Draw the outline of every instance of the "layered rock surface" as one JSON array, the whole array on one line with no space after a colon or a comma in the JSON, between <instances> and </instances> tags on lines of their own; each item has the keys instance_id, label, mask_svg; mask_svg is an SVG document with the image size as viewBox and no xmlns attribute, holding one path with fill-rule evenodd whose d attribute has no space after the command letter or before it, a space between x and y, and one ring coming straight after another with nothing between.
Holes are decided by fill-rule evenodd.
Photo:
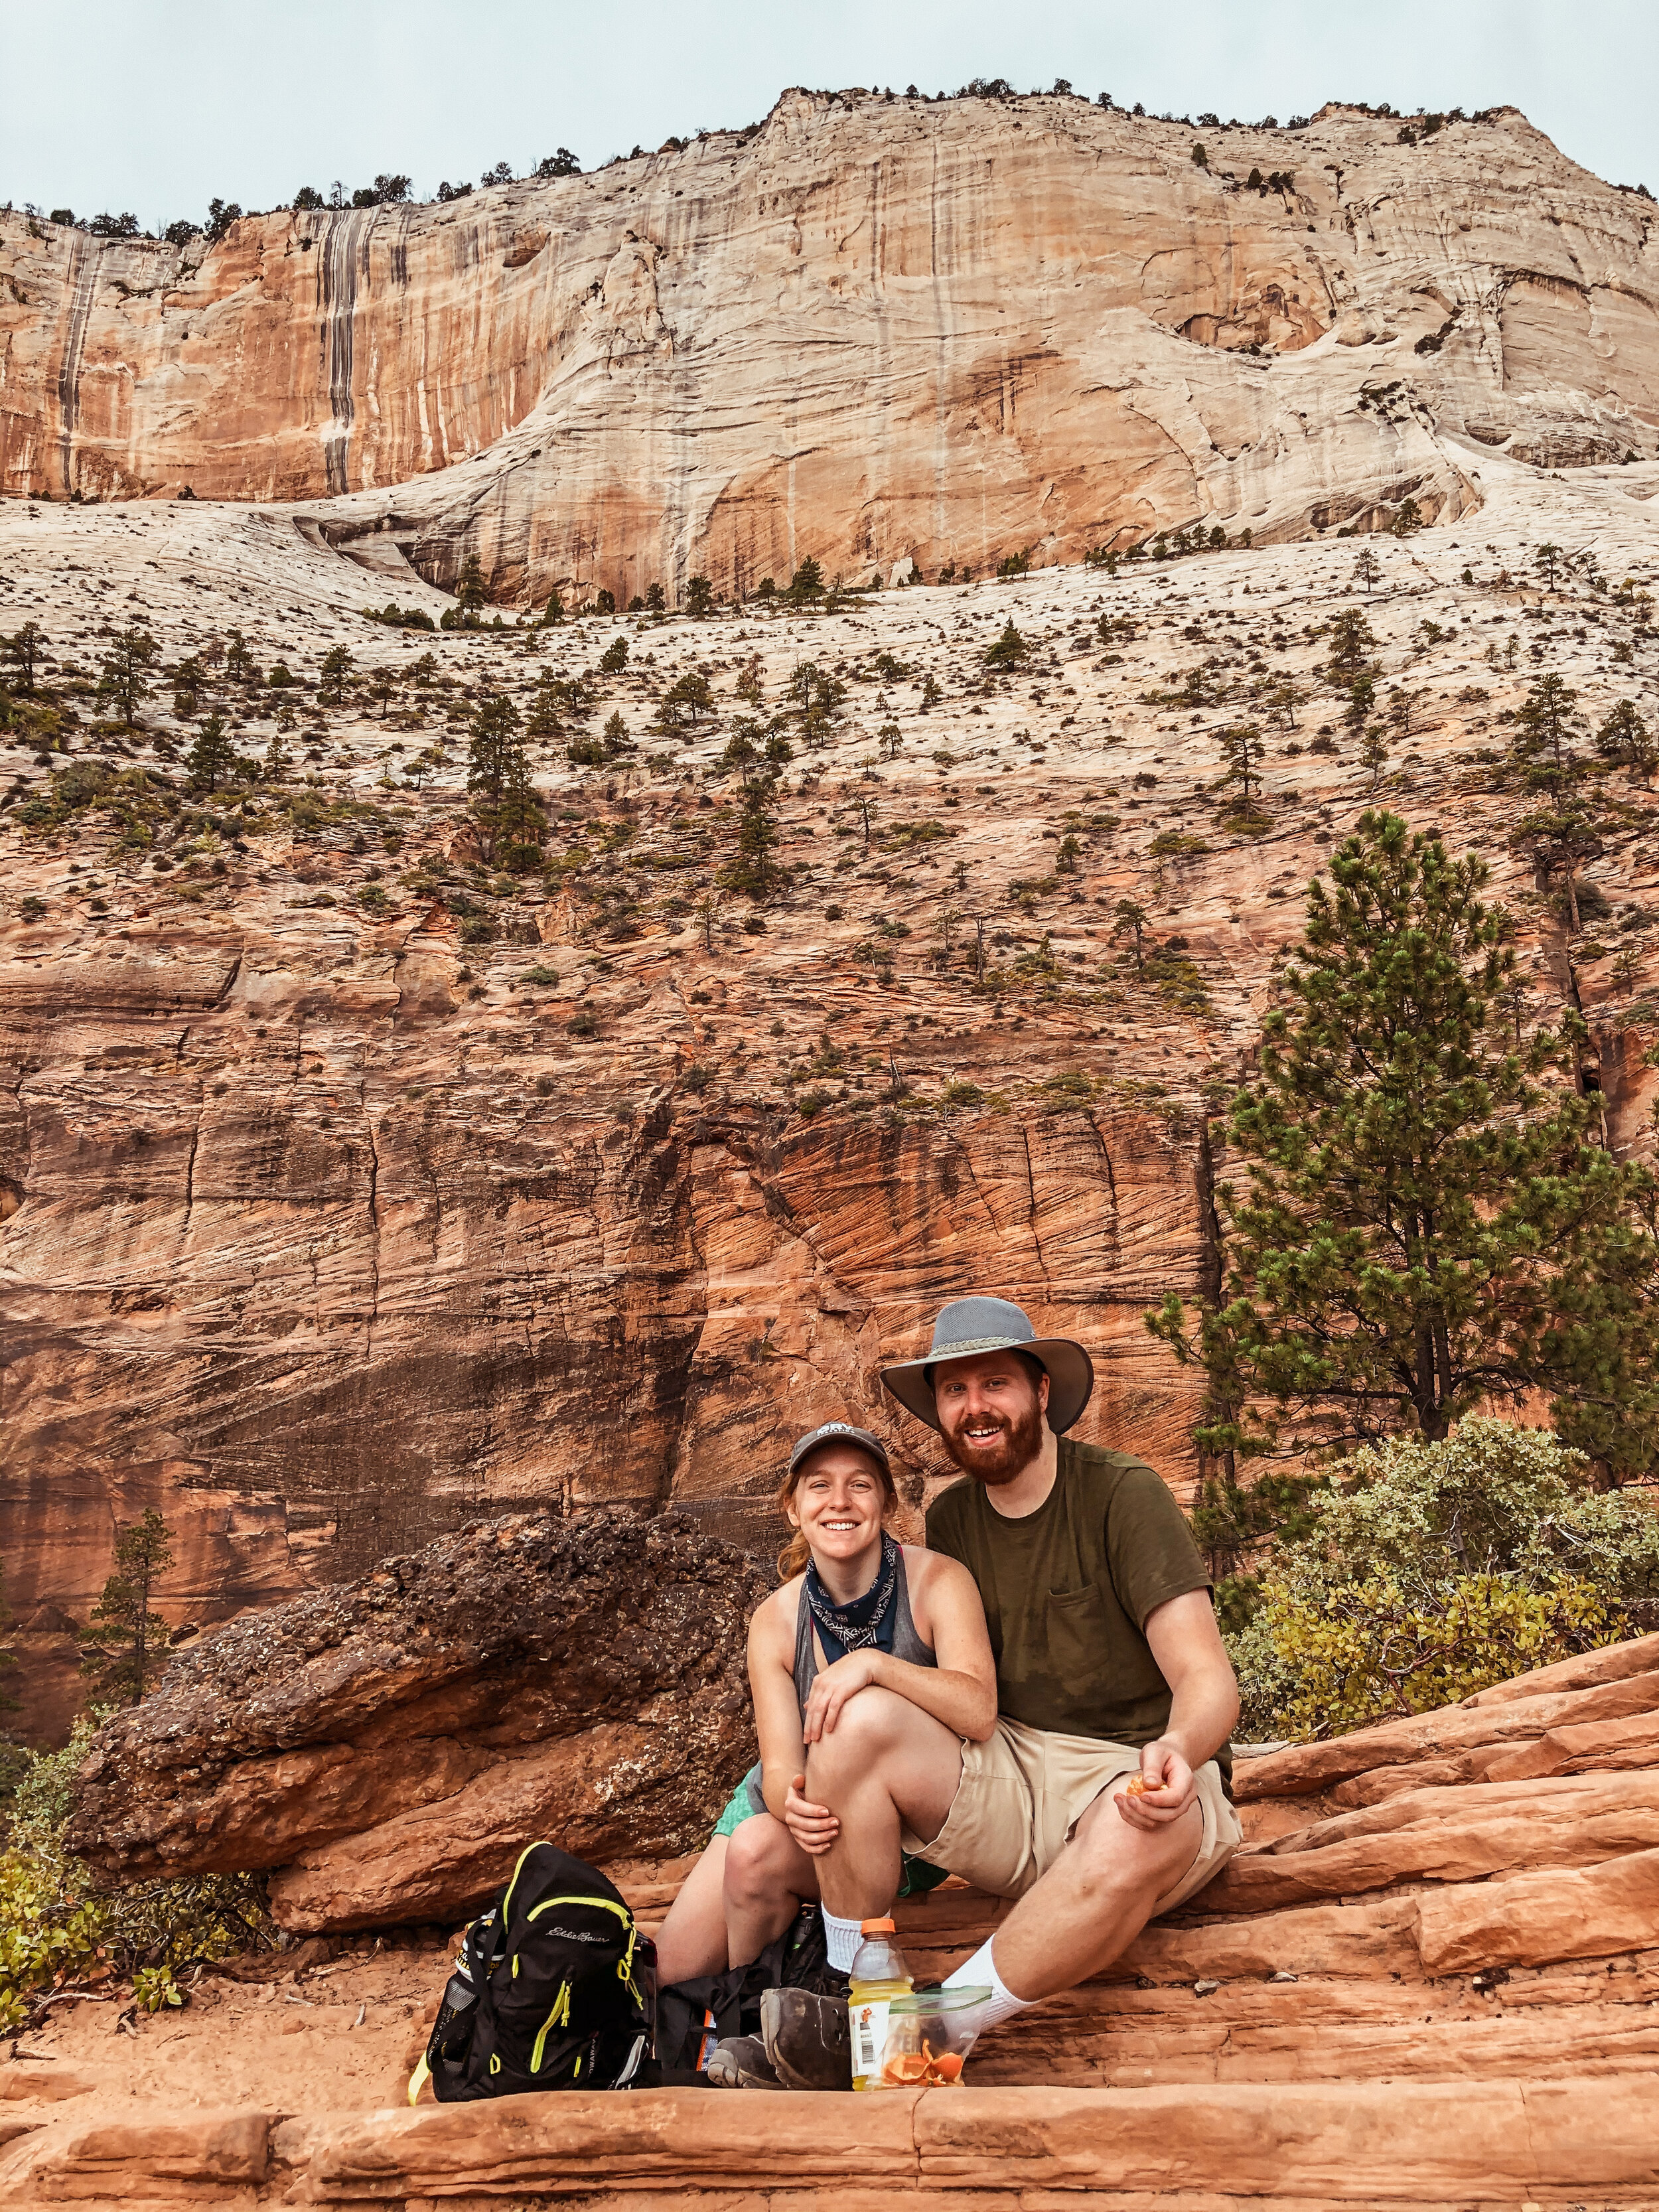
<instances>
[{"instance_id":1,"label":"layered rock surface","mask_svg":"<svg viewBox=\"0 0 1659 2212\"><path fill-rule=\"evenodd\" d=\"M1489 457L1480 523L1373 541L1378 578L1356 582L1353 545L1294 544L1104 575L1077 568L990 586L882 592L844 611L404 639L362 620L364 574L285 518L193 503L124 509L0 502L0 631L38 621L49 640L42 679L78 718L48 756L0 728L0 1514L27 1726L59 1736L82 1692L73 1634L102 1589L114 1528L155 1505L175 1536L157 1607L180 1634L417 1548L469 1519L552 1503L674 1506L766 1555L777 1536L769 1498L792 1436L845 1413L884 1433L911 1513L948 1469L933 1437L883 1399L880 1359L924 1344L937 1305L970 1287L997 1291L1093 1351L1098 1382L1079 1433L1133 1446L1190 1497L1196 1389L1143 1331L1145 1308L1212 1280L1203 1127L1255 1043L1309 876L1364 805L1382 802L1484 853L1521 935L1526 1024L1583 1008L1612 1140L1651 1156L1659 883L1651 795L1609 778L1603 855L1585 872L1612 911L1571 945L1510 832L1524 802L1494 764L1533 674L1560 672L1593 725L1625 698L1650 714L1659 650L1640 609L1659 564L1651 464L1555 481ZM179 794L191 732L161 690L127 732L91 696L110 628L146 624L169 667L241 632L260 671L291 664L293 777L240 800ZM550 820L547 872L507 879L483 868L464 804L465 716L497 687L528 717L544 674L592 687L592 731L615 712L633 748L603 769L573 769L559 737L532 744ZM751 675L771 715L802 659L838 674L849 694L817 750L799 732L777 819L783 887L761 908L720 887L738 826L723 751ZM1414 696L1412 732L1373 776L1342 735L1319 625L1357 602L1377 632L1380 678ZM1215 732L1247 714L1269 722L1260 834L1230 831ZM209 682L240 749L264 751L282 692ZM671 740L654 727L662 693L702 671L714 711ZM1542 590L1532 550L1547 539L1638 590L1620 603L1571 570ZM103 804L32 822L65 769L102 780ZM335 645L353 653L360 682L340 708L319 704L317 665ZM1157 967L1139 976L1113 916L1120 898L1145 904ZM984 653L1010 617L1031 642L1021 670L992 681ZM1297 696L1286 731L1267 702L1286 683Z\"/></svg>"},{"instance_id":2,"label":"layered rock surface","mask_svg":"<svg viewBox=\"0 0 1659 2212\"><path fill-rule=\"evenodd\" d=\"M460 1917L505 1881L526 1838L548 1832L586 1857L681 1850L700 1842L753 1751L744 1658L745 1620L770 1583L745 1555L682 1522L596 1512L564 1521L540 1514L477 1525L410 1559L386 1560L361 1583L334 1587L228 1626L175 1660L158 1692L103 1729L80 1776L71 1847L118 1881L214 1870L273 1869L272 1911L285 1928L332 1930Z\"/></svg>"},{"instance_id":3,"label":"layered rock surface","mask_svg":"<svg viewBox=\"0 0 1659 2212\"><path fill-rule=\"evenodd\" d=\"M424 2041L447 1967L445 1950L319 1944L265 1961L283 1990L206 1980L182 2018L142 2025L136 2045L111 2036L111 2013L90 2002L51 2018L0 2079L0 2182L9 2202L169 2200L394 2204L586 2202L613 2212L670 2191L700 2212L840 2204L874 2189L1016 2211L1042 2197L1198 2211L1219 2206L1588 2205L1645 2212L1659 2199L1659 1857L1643 1826L1659 1709L1659 1636L1540 1670L1435 1714L1237 1762L1246 1850L1188 1909L1146 1930L1108 1975L1019 2016L980 2044L964 2090L835 2097L665 2092L404 2109L401 2087ZM977 1947L1005 1907L951 1885L896 1908L901 1939L918 1980L931 1981ZM647 1926L656 1925L690 1862L613 1868ZM1633 1810L1622 1831L1556 1817L1564 1796L1589 1783ZM1350 1894L1331 1856L1343 1825L1373 1839L1372 1887ZM1509 1764L1507 1785L1443 1777L1447 1755ZM1487 1838L1479 1865L1425 1852L1434 1834ZM1258 1873L1303 1863L1301 1893L1263 1889Z\"/></svg>"},{"instance_id":4,"label":"layered rock surface","mask_svg":"<svg viewBox=\"0 0 1659 2212\"><path fill-rule=\"evenodd\" d=\"M554 582L632 595L701 573L739 592L814 552L831 572L963 564L981 574L1026 548L1042 563L1194 523L1283 538L1387 518L1407 499L1443 520L1478 505L1475 471L1491 448L1544 469L1652 454L1659 419L1659 247L1644 201L1590 176L1510 108L1402 143L1399 118L1332 106L1298 130L1206 129L1200 166L1192 129L1058 96L930 102L791 92L751 131L713 134L580 177L493 188L445 205L265 214L178 249L0 216L0 484L30 495L312 500L325 532L387 573L407 558L441 583L476 552L501 596L544 595Z\"/></svg>"}]
</instances>

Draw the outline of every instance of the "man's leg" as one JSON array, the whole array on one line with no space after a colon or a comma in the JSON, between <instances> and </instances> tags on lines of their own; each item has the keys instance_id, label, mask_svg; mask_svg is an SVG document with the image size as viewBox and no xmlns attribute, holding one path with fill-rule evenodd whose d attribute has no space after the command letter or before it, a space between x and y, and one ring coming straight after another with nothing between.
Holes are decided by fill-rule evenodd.
<instances>
[{"instance_id":1,"label":"man's leg","mask_svg":"<svg viewBox=\"0 0 1659 2212\"><path fill-rule=\"evenodd\" d=\"M728 1961L732 1966L747 1966L789 1927L803 1900L816 1899L819 1894L817 1863L798 1845L782 1822L769 1814L761 1814L740 1823L729 1838L724 1866L723 1898Z\"/></svg>"},{"instance_id":2,"label":"man's leg","mask_svg":"<svg viewBox=\"0 0 1659 2212\"><path fill-rule=\"evenodd\" d=\"M1149 1919L1158 1899L1175 1887L1196 1859L1203 1838L1203 1811L1196 1801L1176 1820L1152 1832L1130 1826L1119 1814L1114 1784L1096 1798L1079 1821L1073 1838L1048 1871L1027 1892L994 1935L993 1956L997 1975L1011 1995L1028 2002L1075 1985L1102 1970L1125 1949Z\"/></svg>"},{"instance_id":3,"label":"man's leg","mask_svg":"<svg viewBox=\"0 0 1659 2212\"><path fill-rule=\"evenodd\" d=\"M962 1777L961 1741L938 1721L891 1691L874 1686L861 1690L843 1706L834 1729L808 1749L805 1796L830 1807L841 1823L835 1843L816 1863L825 1910L844 1920L878 1917L889 1911L901 1881L901 1825L917 1836L934 1836L943 1827Z\"/></svg>"}]
</instances>

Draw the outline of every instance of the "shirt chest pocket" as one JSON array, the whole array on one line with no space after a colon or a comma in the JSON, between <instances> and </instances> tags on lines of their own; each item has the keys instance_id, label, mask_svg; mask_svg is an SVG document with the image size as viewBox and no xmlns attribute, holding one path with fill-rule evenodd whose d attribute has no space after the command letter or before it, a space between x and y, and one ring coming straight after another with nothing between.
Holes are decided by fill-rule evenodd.
<instances>
[{"instance_id":1,"label":"shirt chest pocket","mask_svg":"<svg viewBox=\"0 0 1659 2212\"><path fill-rule=\"evenodd\" d=\"M1073 1691L1104 1686L1109 1673L1106 1613L1099 1588L1091 1584L1080 1589L1049 1592L1048 1601L1048 1642L1054 1669Z\"/></svg>"}]
</instances>

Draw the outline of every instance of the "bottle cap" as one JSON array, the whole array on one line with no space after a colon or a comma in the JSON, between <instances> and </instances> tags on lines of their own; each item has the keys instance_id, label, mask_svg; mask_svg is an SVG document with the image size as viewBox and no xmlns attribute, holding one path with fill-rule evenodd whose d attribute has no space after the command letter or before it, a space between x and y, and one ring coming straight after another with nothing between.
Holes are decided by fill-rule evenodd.
<instances>
[{"instance_id":1,"label":"bottle cap","mask_svg":"<svg viewBox=\"0 0 1659 2212\"><path fill-rule=\"evenodd\" d=\"M895 1923L890 1917L863 1920L860 1923L860 1934L865 1935L895 1932Z\"/></svg>"}]
</instances>

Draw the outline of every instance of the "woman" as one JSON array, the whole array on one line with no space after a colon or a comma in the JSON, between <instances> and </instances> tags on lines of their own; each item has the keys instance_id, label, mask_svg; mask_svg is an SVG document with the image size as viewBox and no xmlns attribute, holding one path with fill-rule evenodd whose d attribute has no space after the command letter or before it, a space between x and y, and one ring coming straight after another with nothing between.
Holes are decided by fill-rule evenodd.
<instances>
[{"instance_id":1,"label":"woman","mask_svg":"<svg viewBox=\"0 0 1659 2212\"><path fill-rule=\"evenodd\" d=\"M749 1627L748 1661L761 1759L740 1784L657 1936L659 1978L669 1984L750 1963L790 1924L794 1906L777 1907L780 1883L797 1901L819 1897L814 1859L832 1845L838 1825L830 1811L804 1798L807 1747L832 1730L848 1698L877 1684L911 1701L951 1737L986 1740L996 1723L995 1672L979 1594L969 1572L954 1560L895 1541L883 1524L899 1502L884 1449L874 1435L836 1421L816 1430L796 1443L777 1499L794 1534L778 1560L783 1585L758 1607Z\"/></svg>"}]
</instances>

